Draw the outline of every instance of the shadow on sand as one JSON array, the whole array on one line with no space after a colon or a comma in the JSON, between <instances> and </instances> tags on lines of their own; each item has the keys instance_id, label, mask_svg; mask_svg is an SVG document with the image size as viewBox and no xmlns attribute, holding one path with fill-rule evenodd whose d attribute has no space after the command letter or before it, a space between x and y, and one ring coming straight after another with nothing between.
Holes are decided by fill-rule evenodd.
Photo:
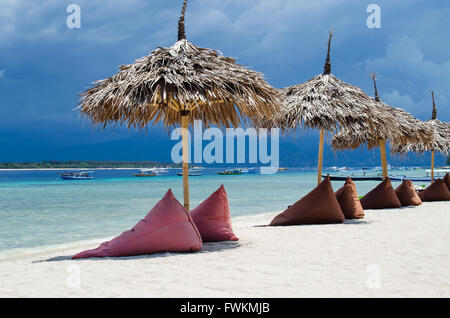
<instances>
[{"instance_id":1,"label":"shadow on sand","mask_svg":"<svg viewBox=\"0 0 450 318\"><path fill-rule=\"evenodd\" d=\"M308 224L288 225L280 226L260 225L254 225L253 227L257 228L270 227L276 227L278 228L286 226L296 226L300 227L309 226L320 226L339 225L341 224L346 225L360 225L372 223L372 221L367 221L363 219L347 219L342 223L334 223L314 224Z\"/></svg>"},{"instance_id":2,"label":"shadow on sand","mask_svg":"<svg viewBox=\"0 0 450 318\"><path fill-rule=\"evenodd\" d=\"M92 258L85 258L73 260L74 261L93 261L116 260L124 261L129 260L146 259L159 258L163 258L173 256L182 256L192 254L189 252L164 252L162 253L158 253L147 255L142 255L119 257L114 257ZM219 242L203 243L203 249L196 253L207 253L222 252L230 249L239 248L242 244L237 241L222 241L224 242ZM68 256L58 256L50 258L43 260L33 261L32 263L52 262L65 261L72 260L72 255Z\"/></svg>"}]
</instances>

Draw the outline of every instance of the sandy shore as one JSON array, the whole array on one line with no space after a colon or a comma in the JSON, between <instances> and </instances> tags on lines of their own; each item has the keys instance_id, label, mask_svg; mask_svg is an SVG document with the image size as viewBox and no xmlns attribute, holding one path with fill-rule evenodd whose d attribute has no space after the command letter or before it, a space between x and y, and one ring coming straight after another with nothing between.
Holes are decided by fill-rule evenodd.
<instances>
[{"instance_id":1,"label":"sandy shore","mask_svg":"<svg viewBox=\"0 0 450 318\"><path fill-rule=\"evenodd\" d=\"M191 254L164 253L156 255L110 259L70 260L70 256L83 249L97 246L91 243L87 246L4 259L0 261L0 296L53 297L272 297L450 297L450 202L435 202L416 207L379 211L367 210L365 220L347 221L343 224L281 227L256 227L270 221L276 213L232 219L235 231L240 238L240 242L206 243L202 252Z\"/></svg>"}]
</instances>

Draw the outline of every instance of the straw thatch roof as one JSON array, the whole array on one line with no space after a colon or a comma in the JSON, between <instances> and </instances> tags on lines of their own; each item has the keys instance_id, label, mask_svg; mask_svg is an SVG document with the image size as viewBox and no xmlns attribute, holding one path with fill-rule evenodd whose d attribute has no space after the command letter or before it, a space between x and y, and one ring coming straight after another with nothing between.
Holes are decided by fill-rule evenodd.
<instances>
[{"instance_id":1,"label":"straw thatch roof","mask_svg":"<svg viewBox=\"0 0 450 318\"><path fill-rule=\"evenodd\" d=\"M429 127L432 131L433 135L433 139L431 143L408 143L400 147L392 149L393 152L401 153L405 153L411 151L416 152L435 151L440 152L444 154L448 154L450 150L450 123L441 121L437 119L437 111L434 96L434 92L432 92L433 108L432 115L431 119L425 122L425 125Z\"/></svg>"},{"instance_id":2,"label":"straw thatch roof","mask_svg":"<svg viewBox=\"0 0 450 318\"><path fill-rule=\"evenodd\" d=\"M352 131L357 134L376 128L377 122L371 121L371 117L370 109L374 101L359 88L346 83L337 78L331 74L330 51L332 32L330 32L328 43L328 51L323 74L318 75L304 83L281 89L282 106L280 111L272 120L272 125L286 129L294 129L301 127L324 129L333 133L341 129Z\"/></svg>"},{"instance_id":3,"label":"straw thatch roof","mask_svg":"<svg viewBox=\"0 0 450 318\"><path fill-rule=\"evenodd\" d=\"M385 122L384 129L377 129L366 131L356 134L352 131L342 130L333 137L332 142L333 149L357 148L367 143L369 149L379 146L379 139L389 140L392 147L400 147L408 143L413 144L421 143L424 144L430 143L433 137L433 131L421 121L402 109L392 107L382 102L379 98L375 74L372 73L371 76L373 80L375 93L374 104L371 110L377 116L373 119L379 121L379 123Z\"/></svg>"},{"instance_id":4,"label":"straw thatch roof","mask_svg":"<svg viewBox=\"0 0 450 318\"><path fill-rule=\"evenodd\" d=\"M189 114L189 120L200 119L205 125L238 126L247 116L251 119L272 116L279 101L279 93L266 82L262 74L248 69L236 63L233 58L223 57L218 51L199 47L186 40L184 28L184 18L187 0L185 0L178 26L178 41L172 46L168 48L159 47L148 55L135 61L133 64L120 66L119 72L112 77L95 82L95 86L82 93L79 108L95 124L100 124L104 127L110 123L125 123L129 126L142 128L149 123L163 123L167 128L181 123L181 114Z\"/></svg>"},{"instance_id":5,"label":"straw thatch roof","mask_svg":"<svg viewBox=\"0 0 450 318\"><path fill-rule=\"evenodd\" d=\"M361 90L340 80L331 74L321 74L302 84L282 89L282 99L286 112L280 121L290 128L295 128L301 124L309 128L323 128L329 131L335 131L339 128L349 127L356 125L369 129L369 117L368 106L371 102L370 98Z\"/></svg>"}]
</instances>

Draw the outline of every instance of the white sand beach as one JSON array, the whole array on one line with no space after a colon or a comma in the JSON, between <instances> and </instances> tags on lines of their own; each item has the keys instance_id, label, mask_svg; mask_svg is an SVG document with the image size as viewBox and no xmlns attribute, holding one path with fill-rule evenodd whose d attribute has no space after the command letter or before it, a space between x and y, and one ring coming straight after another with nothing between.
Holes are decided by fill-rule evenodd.
<instances>
[{"instance_id":1,"label":"white sand beach","mask_svg":"<svg viewBox=\"0 0 450 318\"><path fill-rule=\"evenodd\" d=\"M216 297L450 297L450 202L425 203L419 207L410 207L392 210L367 210L365 219L348 221L343 224L278 227L256 227L268 223L276 213L242 217L232 219L235 232L240 238L240 242L206 243L202 252L187 254L168 253L135 257L79 260L74 261L69 258L83 249L95 247L96 244L17 257L3 258L0 262L0 296L5 297Z\"/></svg>"}]
</instances>

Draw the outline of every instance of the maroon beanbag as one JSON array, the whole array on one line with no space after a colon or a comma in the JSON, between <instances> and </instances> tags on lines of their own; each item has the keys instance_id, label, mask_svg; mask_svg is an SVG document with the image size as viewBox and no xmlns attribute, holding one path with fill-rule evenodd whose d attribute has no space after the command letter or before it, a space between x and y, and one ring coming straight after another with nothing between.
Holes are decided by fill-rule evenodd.
<instances>
[{"instance_id":1,"label":"maroon beanbag","mask_svg":"<svg viewBox=\"0 0 450 318\"><path fill-rule=\"evenodd\" d=\"M190 212L193 220L199 231L203 241L204 242L233 241L237 241L238 237L233 233L229 205L226 191L223 185L221 187L194 209Z\"/></svg>"},{"instance_id":2,"label":"maroon beanbag","mask_svg":"<svg viewBox=\"0 0 450 318\"><path fill-rule=\"evenodd\" d=\"M422 204L422 201L418 195L415 189L411 180L405 180L407 179L403 180L402 184L395 189L395 192L402 206L411 206L409 205L417 206Z\"/></svg>"},{"instance_id":3,"label":"maroon beanbag","mask_svg":"<svg viewBox=\"0 0 450 318\"><path fill-rule=\"evenodd\" d=\"M450 200L450 192L445 184L443 179L438 179L434 182L424 190L420 192L419 191L419 196L422 201L445 201Z\"/></svg>"},{"instance_id":4,"label":"maroon beanbag","mask_svg":"<svg viewBox=\"0 0 450 318\"><path fill-rule=\"evenodd\" d=\"M345 219L344 215L340 207L332 188L329 176L326 177L318 186L305 196L283 212L278 215L271 221L270 226L281 226L292 225L313 224L342 223Z\"/></svg>"},{"instance_id":5,"label":"maroon beanbag","mask_svg":"<svg viewBox=\"0 0 450 318\"><path fill-rule=\"evenodd\" d=\"M397 197L391 183L389 178L385 178L380 184L364 196L360 201L364 210L369 209L378 209L393 208L397 208L401 207L401 203Z\"/></svg>"},{"instance_id":6,"label":"maroon beanbag","mask_svg":"<svg viewBox=\"0 0 450 318\"><path fill-rule=\"evenodd\" d=\"M340 188L335 194L340 206L343 213L346 219L355 219L364 217L364 212L358 196L355 184L350 177L348 177L343 187Z\"/></svg>"},{"instance_id":7,"label":"maroon beanbag","mask_svg":"<svg viewBox=\"0 0 450 318\"><path fill-rule=\"evenodd\" d=\"M173 195L170 189L165 195L152 209L143 220L139 221L132 229L123 233L119 236L107 242L102 243L99 247L76 254L73 259L81 258L104 257L129 256L162 252L193 252L202 250L202 241L199 233L190 216Z\"/></svg>"},{"instance_id":8,"label":"maroon beanbag","mask_svg":"<svg viewBox=\"0 0 450 318\"><path fill-rule=\"evenodd\" d=\"M444 180L449 191L450 191L450 174L448 173L446 173L446 174L443 180Z\"/></svg>"}]
</instances>

